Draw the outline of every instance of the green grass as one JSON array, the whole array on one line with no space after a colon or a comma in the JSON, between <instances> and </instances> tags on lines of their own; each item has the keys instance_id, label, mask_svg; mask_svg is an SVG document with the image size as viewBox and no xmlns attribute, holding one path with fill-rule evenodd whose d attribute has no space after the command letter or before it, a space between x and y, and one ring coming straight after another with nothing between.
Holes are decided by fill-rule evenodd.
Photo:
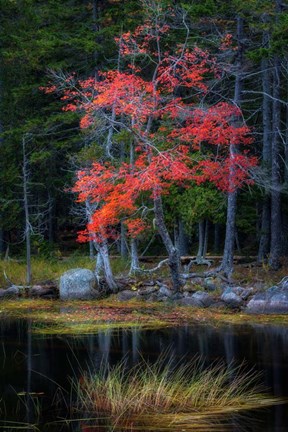
<instances>
[{"instance_id":1,"label":"green grass","mask_svg":"<svg viewBox=\"0 0 288 432\"><path fill-rule=\"evenodd\" d=\"M32 283L36 284L45 282L46 281L55 281L65 272L73 268L86 268L91 270L95 270L95 261L86 256L81 256L76 254L69 257L60 259L50 259L38 257L32 259ZM9 286L9 282L5 281L4 272L5 271L10 280L16 285L26 285L26 262L22 259L17 260L15 259L5 261L0 259L0 287L4 288L4 287ZM120 258L111 259L112 270L116 274L122 273L129 270L129 265L127 269L127 259L126 261Z\"/></svg>"},{"instance_id":2,"label":"green grass","mask_svg":"<svg viewBox=\"0 0 288 432\"><path fill-rule=\"evenodd\" d=\"M73 268L81 267L85 268L94 269L95 263L87 257L76 256L72 256L66 259L48 260L44 258L32 258L32 277L33 283L39 283L52 280L54 281L60 277L62 273ZM17 285L26 285L26 263L22 260L7 260L9 261L0 260L0 286L4 287L10 284L5 279L4 274L4 270L11 281Z\"/></svg>"},{"instance_id":3,"label":"green grass","mask_svg":"<svg viewBox=\"0 0 288 432\"><path fill-rule=\"evenodd\" d=\"M127 372L124 362L106 372L104 367L98 374L84 373L80 381L74 383L74 389L77 395L77 409L90 413L92 417L106 418L108 423L115 429L126 428L130 430L141 428L148 430L153 426L154 430L165 430L173 426L173 430L197 431L206 425L206 430L210 430L207 421L214 421L221 416L241 410L248 410L280 403L279 399L268 396L258 384L259 376L253 372L244 372L239 368L226 367L222 364L217 364L205 370L200 360L194 360L191 364L171 366L172 361L165 365L167 355L154 365L150 365L144 361Z\"/></svg>"}]
</instances>

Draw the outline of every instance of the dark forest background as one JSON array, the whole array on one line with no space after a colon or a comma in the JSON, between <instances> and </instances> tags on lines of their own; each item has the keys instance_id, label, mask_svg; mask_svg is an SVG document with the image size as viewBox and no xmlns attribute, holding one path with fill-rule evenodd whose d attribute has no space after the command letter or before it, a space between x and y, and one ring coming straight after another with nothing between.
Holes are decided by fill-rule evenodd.
<instances>
[{"instance_id":1,"label":"dark forest background","mask_svg":"<svg viewBox=\"0 0 288 432\"><path fill-rule=\"evenodd\" d=\"M145 1L126 0L0 0L0 254L24 255L27 224L25 208L29 208L29 225L32 254L64 255L78 248L89 255L89 246L76 244L77 231L86 225L75 204L75 197L69 190L75 180L76 170L103 156L102 144L79 128L79 114L62 110L63 103L56 94L47 95L39 89L48 85L52 75L63 76L74 71L79 78L91 77L99 70L108 70L117 66L118 52L114 38L123 32L132 31L143 21ZM232 234L237 253L255 255L260 263L267 260L272 268L278 269L282 258L288 254L288 97L288 5L286 1L274 0L198 0L177 1L163 0L163 6L184 10L190 29L189 43L216 53L227 34L231 34L235 45L218 56L218 61L225 66L227 72L212 89L220 100L233 100L236 78L241 82L241 97L239 101L246 123L251 127L254 140L253 153L259 157L260 168L254 172L254 184L237 192L236 227ZM164 201L168 226L172 235L176 238L181 255L195 254L202 259L207 254L223 254L225 244L227 208L227 195L213 187L195 186L179 196L176 188ZM155 255L165 254L157 233L152 230L137 243L140 253ZM111 246L111 252L125 257L128 252L124 232L122 237ZM177 45L177 31L170 43Z\"/></svg>"}]
</instances>

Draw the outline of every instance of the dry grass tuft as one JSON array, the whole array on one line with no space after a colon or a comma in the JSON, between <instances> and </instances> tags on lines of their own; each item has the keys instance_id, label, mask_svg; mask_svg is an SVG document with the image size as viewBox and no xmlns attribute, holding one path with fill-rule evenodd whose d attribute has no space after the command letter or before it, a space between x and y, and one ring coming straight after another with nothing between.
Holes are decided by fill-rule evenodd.
<instances>
[{"instance_id":1,"label":"dry grass tuft","mask_svg":"<svg viewBox=\"0 0 288 432\"><path fill-rule=\"evenodd\" d=\"M107 418L113 428L143 428L148 431L152 425L159 430L171 427L180 427L186 430L199 430L209 419L213 422L219 416L241 410L271 405L280 402L274 398L268 397L257 384L259 376L252 371L244 373L241 368L226 367L222 364L217 364L205 370L200 360L195 360L190 364L173 366L169 360L165 367L166 357L152 366L144 361L127 372L126 365L122 363L108 371L104 369L97 374L85 374L78 383L74 385L78 398L78 408L89 412L99 418Z\"/></svg>"}]
</instances>

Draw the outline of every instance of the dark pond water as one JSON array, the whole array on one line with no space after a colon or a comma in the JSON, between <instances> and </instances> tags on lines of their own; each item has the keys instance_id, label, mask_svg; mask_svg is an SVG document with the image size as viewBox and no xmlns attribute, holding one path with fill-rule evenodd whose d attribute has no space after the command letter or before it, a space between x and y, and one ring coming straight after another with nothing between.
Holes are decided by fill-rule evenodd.
<instances>
[{"instance_id":1,"label":"dark pond water","mask_svg":"<svg viewBox=\"0 0 288 432\"><path fill-rule=\"evenodd\" d=\"M136 364L141 356L152 361L169 348L177 360L186 357L186 361L197 355L201 355L208 365L217 360L222 360L228 364L232 361L237 363L246 362L247 367L253 367L262 372L262 382L276 396L288 396L288 329L275 326L227 326L219 328L196 326L174 329L165 329L149 331L122 331L101 333L74 338L66 336L40 336L31 334L29 321L0 321L1 340L0 351L0 399L1 413L0 430L11 431L15 423L24 430L28 430L24 423L37 425L38 430L96 431L96 429L83 428L83 424L77 421L67 424L60 421L69 416L66 404L69 399L71 377L80 377L84 370L88 368L97 370L102 362L114 364L126 358L129 365ZM271 408L234 417L229 431L281 432L288 431L288 405L280 405Z\"/></svg>"}]
</instances>

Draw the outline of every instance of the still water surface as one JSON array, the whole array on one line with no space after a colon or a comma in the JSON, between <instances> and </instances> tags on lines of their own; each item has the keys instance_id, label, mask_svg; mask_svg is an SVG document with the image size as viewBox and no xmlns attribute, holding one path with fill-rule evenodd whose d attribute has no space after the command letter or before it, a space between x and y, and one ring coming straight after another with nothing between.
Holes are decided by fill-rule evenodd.
<instances>
[{"instance_id":1,"label":"still water surface","mask_svg":"<svg viewBox=\"0 0 288 432\"><path fill-rule=\"evenodd\" d=\"M185 356L186 361L200 355L208 365L220 359L229 365L233 360L237 365L245 361L247 369L252 367L262 372L261 380L274 396L288 397L288 328L275 326L247 325L237 326L229 325L218 328L199 326L191 326L182 328L145 331L134 330L128 331L106 332L74 338L67 336L44 336L34 335L29 331L31 323L24 321L8 321L0 321L1 340L0 353L0 401L1 412L0 430L11 431L14 422L26 430L24 423L36 424L39 430L89 431L93 429L83 428L83 424L76 421L67 425L55 422L69 416L69 397L72 377L80 377L84 370L90 368L97 370L102 362L111 364L115 364L125 358L127 362L131 366L139 361L140 357L154 361L168 348L177 361ZM280 405L271 408L234 417L229 427L229 431L281 432L288 431L288 405Z\"/></svg>"}]
</instances>

